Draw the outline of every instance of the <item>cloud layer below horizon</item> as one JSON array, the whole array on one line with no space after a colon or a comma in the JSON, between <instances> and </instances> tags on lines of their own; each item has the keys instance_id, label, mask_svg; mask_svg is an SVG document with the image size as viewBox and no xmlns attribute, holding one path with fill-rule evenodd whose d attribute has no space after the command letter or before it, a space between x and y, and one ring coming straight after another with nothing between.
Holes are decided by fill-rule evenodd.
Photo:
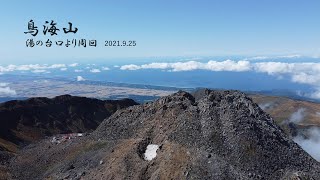
<instances>
[{"instance_id":1,"label":"cloud layer below horizon","mask_svg":"<svg viewBox=\"0 0 320 180\"><path fill-rule=\"evenodd\" d=\"M155 62L144 64L128 64L120 66L113 66L113 69L119 69L125 71L134 71L147 69L174 72L183 72L200 70L218 72L248 72L263 73L280 78L285 76L290 78L291 82L296 83L309 85L314 88L314 92L307 95L315 99L320 99L320 62L304 62L300 59L301 57L297 55L292 55L290 56L281 56L271 59L267 57L260 57L246 58L242 60L234 61L236 60L229 60L217 61L211 60L206 62L202 62L193 60L170 62ZM0 74L3 73L15 71L29 71L35 73L50 73L50 70L68 71L70 67L72 72L81 72L100 73L106 70L111 70L107 67L103 67L98 68L95 66L80 66L77 62L72 64L60 64L46 65L48 64L41 65L37 64L21 65L16 65L0 66ZM301 62L290 62L290 59L300 60ZM281 59L286 59L286 62L281 61Z\"/></svg>"},{"instance_id":2,"label":"cloud layer below horizon","mask_svg":"<svg viewBox=\"0 0 320 180\"><path fill-rule=\"evenodd\" d=\"M297 62L293 63L285 62L253 62L246 60L237 61L229 60L224 61L211 61L205 62L191 61L183 62L161 63L152 63L140 65L131 64L127 65L124 65L119 68L122 70L129 70L131 71L147 69L153 69L164 70L174 72L189 71L200 70L204 70L218 72L222 71L231 72L248 72L265 73L269 75L275 76L278 78L282 78L282 76L289 76L292 82L296 83L303 84L311 85L316 91L308 96L315 99L320 99L320 63L310 62Z\"/></svg>"}]
</instances>

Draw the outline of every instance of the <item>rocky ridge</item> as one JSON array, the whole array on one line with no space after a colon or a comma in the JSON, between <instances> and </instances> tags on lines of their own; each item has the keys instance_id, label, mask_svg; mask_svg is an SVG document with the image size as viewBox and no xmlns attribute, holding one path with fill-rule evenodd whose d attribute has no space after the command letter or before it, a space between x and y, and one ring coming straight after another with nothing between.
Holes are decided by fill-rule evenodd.
<instances>
[{"instance_id":1,"label":"rocky ridge","mask_svg":"<svg viewBox=\"0 0 320 180\"><path fill-rule=\"evenodd\" d=\"M214 91L206 89L191 94L181 91L169 96L161 98L154 102L129 107L118 111L103 121L99 127L87 137L69 142L65 144L53 145L45 140L27 147L19 152L17 156L10 161L10 170L13 179L320 179L320 164L312 158L290 139L286 135L274 122L270 116L263 111L247 96L243 93L238 91ZM146 160L143 155L150 144L157 145L156 156L151 160ZM39 152L32 156L35 152Z\"/></svg>"}]
</instances>

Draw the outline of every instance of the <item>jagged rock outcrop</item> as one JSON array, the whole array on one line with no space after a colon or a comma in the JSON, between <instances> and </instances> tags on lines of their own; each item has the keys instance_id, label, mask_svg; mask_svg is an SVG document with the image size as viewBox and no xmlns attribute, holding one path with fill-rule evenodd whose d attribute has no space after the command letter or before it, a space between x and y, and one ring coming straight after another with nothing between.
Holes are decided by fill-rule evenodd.
<instances>
[{"instance_id":1,"label":"jagged rock outcrop","mask_svg":"<svg viewBox=\"0 0 320 180\"><path fill-rule=\"evenodd\" d=\"M272 118L264 112L243 93L236 91L221 91L201 90L192 95L181 91L153 102L131 107L118 111L107 119L88 137L63 145L53 146L44 141L21 151L15 159L11 161L10 166L15 178L42 179L46 178L59 179L152 179L284 179L320 179L320 167L318 162L313 159L295 143L287 137L283 131L273 122ZM151 144L158 145L155 158L149 161L144 158L147 146ZM34 152L42 152L33 157L28 156ZM38 162L32 167L26 168L26 164L32 164Z\"/></svg>"},{"instance_id":2,"label":"jagged rock outcrop","mask_svg":"<svg viewBox=\"0 0 320 180\"><path fill-rule=\"evenodd\" d=\"M136 102L130 99L116 100L102 100L66 95L58 96L52 99L46 98L31 98L27 100L15 101L11 101L0 104L0 150L16 151L18 146L22 144L33 142L42 138L56 134L62 133L83 132L89 132L95 130L98 125L106 118L119 109L125 108L137 104Z\"/></svg>"}]
</instances>

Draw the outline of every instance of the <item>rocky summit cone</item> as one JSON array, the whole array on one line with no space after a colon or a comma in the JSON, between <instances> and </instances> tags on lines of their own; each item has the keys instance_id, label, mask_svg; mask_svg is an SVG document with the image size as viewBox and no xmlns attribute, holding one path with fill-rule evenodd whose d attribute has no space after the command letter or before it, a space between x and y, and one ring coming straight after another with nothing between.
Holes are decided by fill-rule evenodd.
<instances>
[{"instance_id":1,"label":"rocky summit cone","mask_svg":"<svg viewBox=\"0 0 320 180\"><path fill-rule=\"evenodd\" d=\"M49 150L45 142L27 148L19 153L15 160L11 162L12 171L21 173L14 176L20 178L23 174L35 179L48 178L61 178L106 179L320 179L320 164L312 158L295 143L287 137L283 131L276 125L270 116L263 111L248 97L244 93L237 91L215 91L206 89L198 91L193 94L181 91L169 96L161 98L154 102L129 107L125 109L119 110L110 117L102 122L98 128L89 136L75 142L69 143L67 147L63 145L51 146ZM34 158L26 157L36 151L46 151ZM31 168L25 169L24 165L35 164L33 170ZM63 153L56 153L63 150Z\"/></svg>"},{"instance_id":2,"label":"rocky summit cone","mask_svg":"<svg viewBox=\"0 0 320 180\"><path fill-rule=\"evenodd\" d=\"M122 177L136 176L136 172L142 172L144 178L161 177L180 179L186 178L191 179L275 179L290 177L315 177L320 178L319 165L295 143L287 138L283 131L277 126L269 116L265 113L243 93L236 91L222 91L200 90L193 95L182 91L167 97L162 98L152 103L128 108L115 114L101 124L95 132L94 136L108 140L116 140L118 144L131 140L138 144L136 154L132 144L132 152L122 154L123 161L133 160L141 170L127 168ZM146 148L148 144L157 144L162 148L157 151L157 156L152 163L143 161L137 158Z\"/></svg>"}]
</instances>

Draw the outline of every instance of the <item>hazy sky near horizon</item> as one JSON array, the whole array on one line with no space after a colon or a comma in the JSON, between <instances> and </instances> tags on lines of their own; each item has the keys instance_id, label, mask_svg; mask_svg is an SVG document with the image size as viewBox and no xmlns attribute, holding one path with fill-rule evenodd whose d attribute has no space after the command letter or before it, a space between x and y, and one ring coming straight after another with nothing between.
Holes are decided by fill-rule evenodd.
<instances>
[{"instance_id":1,"label":"hazy sky near horizon","mask_svg":"<svg viewBox=\"0 0 320 180\"><path fill-rule=\"evenodd\" d=\"M146 0L132 1L127 0L119 1L64 1L60 0L54 1L42 1L38 0L22 1L13 0L11 1L2 1L0 12L1 28L0 63L11 62L23 62L42 61L48 63L60 60L72 62L76 59L92 59L167 56L203 56L246 55L250 56L257 55L276 55L299 54L311 56L320 56L320 0L315 0L304 1L300 0L267 0L263 1L249 0L227 0L223 1L213 0L204 0L200 1L192 0L172 0L150 1ZM55 40L78 39L82 38L98 40L98 47L94 48L39 47L29 48L25 47L25 41L30 38L43 41L49 39ZM134 40L138 43L136 47L104 47L104 40ZM43 25L47 21L54 20L60 30L58 36L42 35ZM24 33L27 29L27 24L31 18L39 29L39 34L35 37ZM74 27L79 29L76 35L63 35L62 28L68 26L67 22L72 22Z\"/></svg>"}]
</instances>

